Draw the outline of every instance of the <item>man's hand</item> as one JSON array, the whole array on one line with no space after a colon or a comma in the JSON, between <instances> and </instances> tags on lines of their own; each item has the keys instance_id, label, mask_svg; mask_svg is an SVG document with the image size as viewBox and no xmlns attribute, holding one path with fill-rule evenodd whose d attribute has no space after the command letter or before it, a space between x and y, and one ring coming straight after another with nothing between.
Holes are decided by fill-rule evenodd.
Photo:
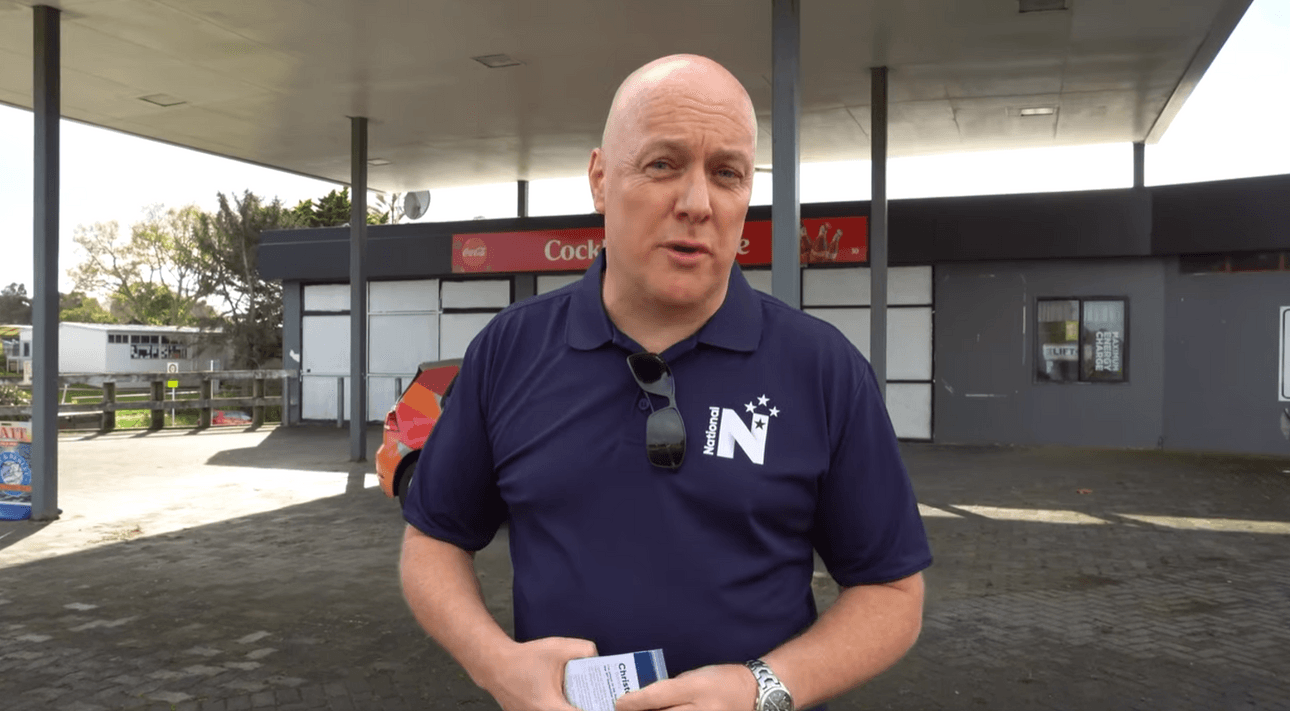
<instances>
[{"instance_id":1,"label":"man's hand","mask_svg":"<svg viewBox=\"0 0 1290 711\"><path fill-rule=\"evenodd\" d=\"M757 685L752 673L744 665L724 664L704 667L690 671L673 678L655 682L637 691L628 693L619 698L615 706L616 711L652 711L682 706L686 711L750 711L756 702Z\"/></svg>"},{"instance_id":2,"label":"man's hand","mask_svg":"<svg viewBox=\"0 0 1290 711\"><path fill-rule=\"evenodd\" d=\"M571 638L551 637L514 645L508 652L498 659L483 687L505 711L578 711L566 701L563 686L565 665L572 659L597 656L596 646L591 641Z\"/></svg>"}]
</instances>

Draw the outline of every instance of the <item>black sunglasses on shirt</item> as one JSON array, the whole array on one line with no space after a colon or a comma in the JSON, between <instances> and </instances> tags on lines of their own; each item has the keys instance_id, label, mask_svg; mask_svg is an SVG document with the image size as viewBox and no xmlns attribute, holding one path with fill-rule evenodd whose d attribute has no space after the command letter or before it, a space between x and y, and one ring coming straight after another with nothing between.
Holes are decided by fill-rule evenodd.
<instances>
[{"instance_id":1,"label":"black sunglasses on shirt","mask_svg":"<svg viewBox=\"0 0 1290 711\"><path fill-rule=\"evenodd\" d=\"M684 425L679 411L676 406L674 381L669 367L659 355L649 352L631 354L627 359L628 366L639 387L647 393L668 398L668 407L651 412L646 422L646 443L647 457L652 465L662 468L675 470L681 466L685 454L686 440Z\"/></svg>"}]
</instances>

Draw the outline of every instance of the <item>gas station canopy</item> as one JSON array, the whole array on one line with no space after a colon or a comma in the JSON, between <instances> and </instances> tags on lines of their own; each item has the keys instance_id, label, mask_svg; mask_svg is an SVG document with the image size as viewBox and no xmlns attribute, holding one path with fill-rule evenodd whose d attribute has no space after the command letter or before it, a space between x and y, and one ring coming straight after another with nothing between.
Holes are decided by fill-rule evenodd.
<instances>
[{"instance_id":1,"label":"gas station canopy","mask_svg":"<svg viewBox=\"0 0 1290 711\"><path fill-rule=\"evenodd\" d=\"M681 51L709 55L729 67L749 89L762 120L759 162L770 163L771 0L692 0L532 2L528 0L273 0L61 0L47 3L62 9L62 108L66 118L341 183L350 179L350 115L370 118L370 187L394 190L570 176L585 171L589 149L597 145L609 99L626 73L652 58ZM804 0L801 5L801 155L803 162L868 158L870 66L890 68L890 153L895 156L993 149L1157 140L1241 17L1250 0ZM0 103L32 107L32 2L0 0Z\"/></svg>"}]
</instances>

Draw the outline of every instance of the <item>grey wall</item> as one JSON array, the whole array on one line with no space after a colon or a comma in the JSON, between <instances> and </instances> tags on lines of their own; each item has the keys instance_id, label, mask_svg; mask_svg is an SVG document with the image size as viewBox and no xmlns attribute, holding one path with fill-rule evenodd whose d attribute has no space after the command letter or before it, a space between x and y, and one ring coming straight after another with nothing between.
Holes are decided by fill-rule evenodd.
<instances>
[{"instance_id":1,"label":"grey wall","mask_svg":"<svg viewBox=\"0 0 1290 711\"><path fill-rule=\"evenodd\" d=\"M1279 306L1290 306L1290 272L1180 274L1174 262L1167 271L1167 316L1165 415L1165 443L1167 448L1290 455L1290 445L1280 431L1280 411L1290 404L1277 401Z\"/></svg>"},{"instance_id":2,"label":"grey wall","mask_svg":"<svg viewBox=\"0 0 1290 711\"><path fill-rule=\"evenodd\" d=\"M935 276L934 346L936 375L933 418L933 440L948 443L1064 444L1071 445L1144 448L1157 447L1163 431L1162 414L1165 274L1162 260L1146 258L1121 260L1000 262L936 265ZM1036 298L1118 296L1129 298L1127 367L1128 383L1110 384L1034 382Z\"/></svg>"}]
</instances>

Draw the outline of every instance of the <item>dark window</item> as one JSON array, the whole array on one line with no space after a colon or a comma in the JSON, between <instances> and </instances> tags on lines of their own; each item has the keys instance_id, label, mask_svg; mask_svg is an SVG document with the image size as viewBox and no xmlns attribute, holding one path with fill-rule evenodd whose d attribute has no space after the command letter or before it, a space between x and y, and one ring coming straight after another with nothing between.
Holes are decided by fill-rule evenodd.
<instances>
[{"instance_id":1,"label":"dark window","mask_svg":"<svg viewBox=\"0 0 1290 711\"><path fill-rule=\"evenodd\" d=\"M130 338L130 343L133 344L137 344L141 342L139 336L135 335L131 335Z\"/></svg>"},{"instance_id":2,"label":"dark window","mask_svg":"<svg viewBox=\"0 0 1290 711\"><path fill-rule=\"evenodd\" d=\"M1179 264L1181 273L1192 274L1285 271L1290 270L1290 253L1282 252L1242 252L1232 253L1181 255Z\"/></svg>"},{"instance_id":3,"label":"dark window","mask_svg":"<svg viewBox=\"0 0 1290 711\"><path fill-rule=\"evenodd\" d=\"M1043 382L1124 382L1127 374L1127 300L1122 298L1098 299L1042 299L1037 302L1037 338L1038 346L1036 380Z\"/></svg>"}]
</instances>

